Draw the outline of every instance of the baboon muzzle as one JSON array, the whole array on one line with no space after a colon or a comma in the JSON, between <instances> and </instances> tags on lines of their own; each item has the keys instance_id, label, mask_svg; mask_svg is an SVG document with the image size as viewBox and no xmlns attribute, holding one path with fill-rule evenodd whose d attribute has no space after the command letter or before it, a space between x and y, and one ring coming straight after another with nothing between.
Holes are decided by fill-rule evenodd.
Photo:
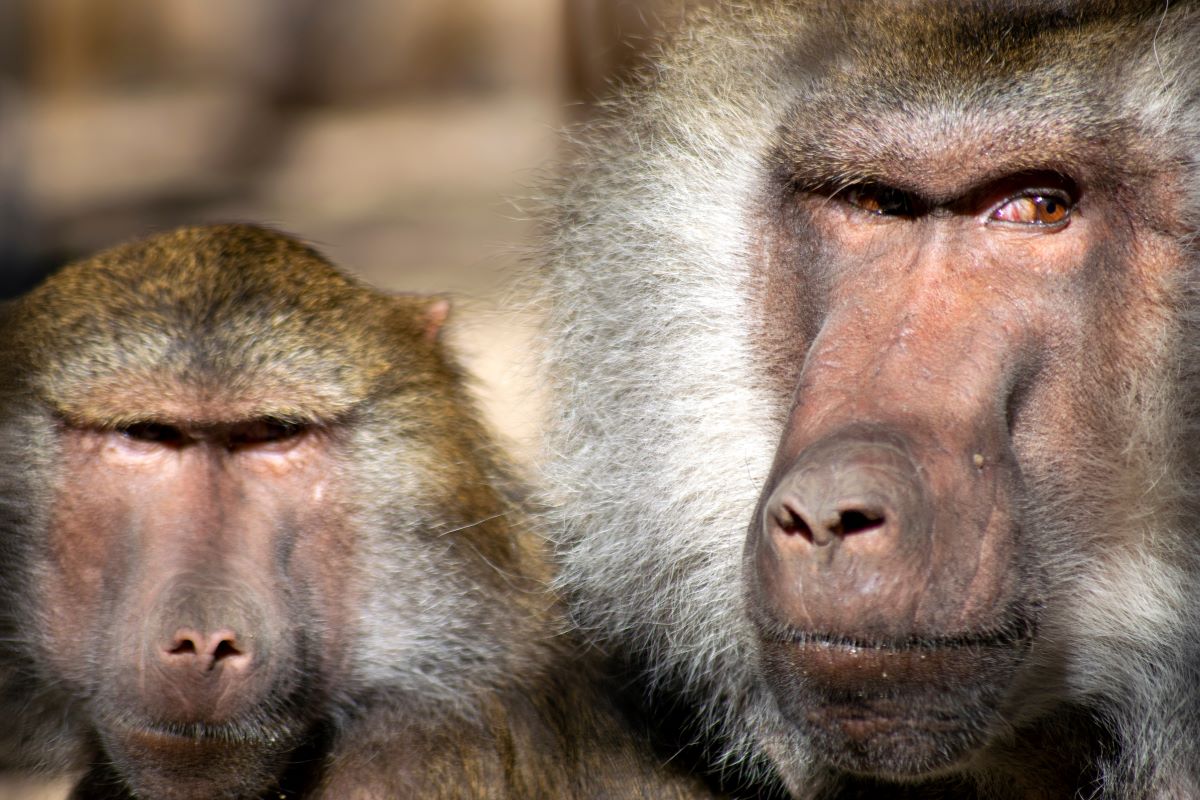
<instances>
[{"instance_id":1,"label":"baboon muzzle","mask_svg":"<svg viewBox=\"0 0 1200 800\"><path fill-rule=\"evenodd\" d=\"M982 463L969 448L950 448L940 437L901 430L899 425L857 424L839 429L807 446L769 482L747 541L746 564L749 605L758 633L764 674L782 709L834 763L870 772L886 763L903 774L906 765L955 758L970 750L999 708L1032 641L1033 621L1022 607L1015 589L1017 528L1009 508L1015 472L1010 459Z\"/></svg>"},{"instance_id":2,"label":"baboon muzzle","mask_svg":"<svg viewBox=\"0 0 1200 800\"><path fill-rule=\"evenodd\" d=\"M846 428L809 445L767 488L747 546L752 605L766 626L796 636L863 645L901 646L978 637L996 628L996 620L1010 604L1016 529L1010 510L1011 467L1005 463L988 463L968 449L953 452L932 442L920 448L891 426L860 425Z\"/></svg>"}]
</instances>

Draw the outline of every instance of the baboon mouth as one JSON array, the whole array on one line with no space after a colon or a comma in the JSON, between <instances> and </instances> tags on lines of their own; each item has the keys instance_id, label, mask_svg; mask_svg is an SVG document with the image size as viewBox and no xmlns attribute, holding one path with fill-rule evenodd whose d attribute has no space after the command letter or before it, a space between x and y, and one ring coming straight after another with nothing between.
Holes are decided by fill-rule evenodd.
<instances>
[{"instance_id":1,"label":"baboon mouth","mask_svg":"<svg viewBox=\"0 0 1200 800\"><path fill-rule=\"evenodd\" d=\"M247 797L274 796L262 792L278 778L292 754L304 745L307 729L299 723L280 720L273 723L263 717L226 723L180 724L125 720L99 729L101 743L113 769L138 797Z\"/></svg>"},{"instance_id":2,"label":"baboon mouth","mask_svg":"<svg viewBox=\"0 0 1200 800\"><path fill-rule=\"evenodd\" d=\"M210 724L162 725L150 724L115 728L114 733L120 738L139 742L142 746L158 748L184 745L209 744L227 746L277 747L295 739L299 734L293 726L278 722L271 725L249 724Z\"/></svg>"},{"instance_id":3,"label":"baboon mouth","mask_svg":"<svg viewBox=\"0 0 1200 800\"><path fill-rule=\"evenodd\" d=\"M226 720L181 722L126 715L117 718L107 715L109 723L99 722L105 737L123 741L132 746L157 751L169 751L175 748L216 747L221 748L288 749L309 732L312 722L308 718L277 709L275 713L250 713Z\"/></svg>"},{"instance_id":4,"label":"baboon mouth","mask_svg":"<svg viewBox=\"0 0 1200 800\"><path fill-rule=\"evenodd\" d=\"M834 698L870 695L895 696L931 686L954 686L957 679L969 683L982 678L979 670L1011 672L1021 663L1033 640L1028 634L1006 633L880 641L811 634L798 635L788 639L763 642L764 651L775 664L777 675L799 681L817 692Z\"/></svg>"},{"instance_id":5,"label":"baboon mouth","mask_svg":"<svg viewBox=\"0 0 1200 800\"><path fill-rule=\"evenodd\" d=\"M996 648L1026 648L1037 638L1039 603L1017 602L998 614L999 624L983 630L967 630L944 633L917 631L908 634L885 636L862 632L844 632L805 629L785 621L762 609L757 610L752 617L761 642L766 646L792 645L807 649L887 654L932 653L947 650L966 650Z\"/></svg>"},{"instance_id":6,"label":"baboon mouth","mask_svg":"<svg viewBox=\"0 0 1200 800\"><path fill-rule=\"evenodd\" d=\"M778 641L795 645L837 648L859 651L911 652L934 651L949 649L1018 646L1032 642L1036 637L1036 624L1034 619L1025 615L1013 615L1009 622L998 628L986 631L937 635L913 634L902 637L884 638L833 633L804 631L785 625L776 637Z\"/></svg>"},{"instance_id":7,"label":"baboon mouth","mask_svg":"<svg viewBox=\"0 0 1200 800\"><path fill-rule=\"evenodd\" d=\"M884 637L805 631L779 624L759 626L765 677L785 717L810 739L813 749L831 764L850 771L875 775L914 775L948 766L982 745L994 730L1017 673L1037 636L1036 618L1022 613L1010 613L1003 624L994 630Z\"/></svg>"}]
</instances>

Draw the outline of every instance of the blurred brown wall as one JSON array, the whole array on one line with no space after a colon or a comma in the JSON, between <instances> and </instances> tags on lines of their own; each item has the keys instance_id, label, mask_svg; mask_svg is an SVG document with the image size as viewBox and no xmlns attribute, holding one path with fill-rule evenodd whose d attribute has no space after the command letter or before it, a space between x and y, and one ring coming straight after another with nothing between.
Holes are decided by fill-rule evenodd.
<instances>
[{"instance_id":1,"label":"blurred brown wall","mask_svg":"<svg viewBox=\"0 0 1200 800\"><path fill-rule=\"evenodd\" d=\"M334 174L340 157L357 180L394 181L376 195L404 194L408 175L385 165L409 151L423 181L442 164L446 170L437 194L493 193L507 179L517 191L553 154L552 130L565 119L586 115L589 103L638 63L658 29L679 19L680 0L280 0L0 0L0 212L0 296L24 289L33 277L68 259L128 237L187 222L234 216L265 220L324 239L330 232L307 226L344 191L359 209L367 186L317 181L323 194L305 208L306 168ZM347 131L339 139L348 148L340 156L323 143L319 164L298 160L313 156L304 147L341 113L343 121L426 116L428 125L398 126L388 141L378 125L358 143ZM536 141L484 162L487 153L450 153L437 145L439 123L451 142L486 148L486 128L494 125L497 143L511 138L520 127ZM271 189L282 181L294 191L282 207ZM376 156L384 167L371 173L358 166ZM406 266L392 259L391 271L401 276ZM479 137L463 136L463 125L471 125ZM476 113L446 114L451 105ZM387 214L386 203L367 215Z\"/></svg>"}]
</instances>

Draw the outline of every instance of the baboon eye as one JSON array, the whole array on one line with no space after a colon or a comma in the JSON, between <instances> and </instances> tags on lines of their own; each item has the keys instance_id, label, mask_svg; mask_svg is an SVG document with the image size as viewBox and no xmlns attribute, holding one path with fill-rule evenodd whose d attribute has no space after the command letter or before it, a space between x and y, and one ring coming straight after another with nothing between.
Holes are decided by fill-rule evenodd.
<instances>
[{"instance_id":1,"label":"baboon eye","mask_svg":"<svg viewBox=\"0 0 1200 800\"><path fill-rule=\"evenodd\" d=\"M184 438L183 432L175 426L160 423L148 422L139 422L117 427L118 432L130 439L138 441L165 444L180 444Z\"/></svg>"},{"instance_id":2,"label":"baboon eye","mask_svg":"<svg viewBox=\"0 0 1200 800\"><path fill-rule=\"evenodd\" d=\"M230 432L229 442L232 447L271 443L289 439L298 436L307 429L303 424L270 418L263 418L254 420L238 425Z\"/></svg>"},{"instance_id":3,"label":"baboon eye","mask_svg":"<svg viewBox=\"0 0 1200 800\"><path fill-rule=\"evenodd\" d=\"M1068 221L1072 208L1071 200L1064 193L1048 192L1034 192L1006 200L989 215L994 220L1025 225L1050 226L1061 226Z\"/></svg>"},{"instance_id":4,"label":"baboon eye","mask_svg":"<svg viewBox=\"0 0 1200 800\"><path fill-rule=\"evenodd\" d=\"M864 211L881 216L913 216L916 211L916 204L912 195L907 192L891 187L867 184L848 187L841 192L843 199L850 204Z\"/></svg>"}]
</instances>

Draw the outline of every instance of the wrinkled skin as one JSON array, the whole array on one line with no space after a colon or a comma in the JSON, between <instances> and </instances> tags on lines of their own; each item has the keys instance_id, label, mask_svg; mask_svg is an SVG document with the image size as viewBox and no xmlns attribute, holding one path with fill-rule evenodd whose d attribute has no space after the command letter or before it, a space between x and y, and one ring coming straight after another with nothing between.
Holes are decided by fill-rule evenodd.
<instances>
[{"instance_id":1,"label":"wrinkled skin","mask_svg":"<svg viewBox=\"0 0 1200 800\"><path fill-rule=\"evenodd\" d=\"M1200 791L1199 598L1189 589L1200 575L1196 527L1195 236L1196 53L1200 23L1189 6L1119 3L1063 8L893 2L828 7L787 2L700 18L663 57L653 79L627 93L586 137L551 210L541 287L548 308L549 370L558 399L547 470L564 587L576 619L653 687L657 704L690 707L694 724L712 732L701 763L758 763L733 780L764 791L777 780L791 796L1186 797Z\"/></svg>"}]
</instances>

